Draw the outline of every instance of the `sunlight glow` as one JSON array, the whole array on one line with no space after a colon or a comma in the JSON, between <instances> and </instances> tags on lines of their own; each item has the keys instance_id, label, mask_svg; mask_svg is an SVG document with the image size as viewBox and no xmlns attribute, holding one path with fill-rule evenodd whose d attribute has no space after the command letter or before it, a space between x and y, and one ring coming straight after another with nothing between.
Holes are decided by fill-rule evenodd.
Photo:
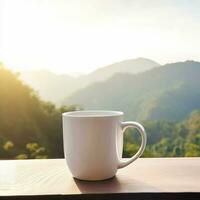
<instances>
[{"instance_id":1,"label":"sunlight glow","mask_svg":"<svg viewBox=\"0 0 200 200\"><path fill-rule=\"evenodd\" d=\"M199 43L197 39L199 37L200 29L195 20L195 16L190 16L190 11L186 11L179 5L174 5L170 0L168 4L154 3L149 5L149 1L126 1L122 2L109 0L110 1L93 1L87 0L83 1L57 0L0 0L1 12L1 22L0 20L1 38L0 57L1 61L11 68L19 70L28 69L38 69L45 68L60 73L82 72L87 73L107 64L126 59L138 57L147 57L163 64L167 62L173 62L179 60L193 59L198 60L198 51Z\"/></svg>"}]
</instances>

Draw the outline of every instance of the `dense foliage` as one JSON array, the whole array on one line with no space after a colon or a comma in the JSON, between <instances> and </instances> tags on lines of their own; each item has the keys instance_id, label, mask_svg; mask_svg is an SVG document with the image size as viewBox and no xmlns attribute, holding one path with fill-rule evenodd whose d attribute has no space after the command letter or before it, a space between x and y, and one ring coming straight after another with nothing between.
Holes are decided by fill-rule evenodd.
<instances>
[{"instance_id":1,"label":"dense foliage","mask_svg":"<svg viewBox=\"0 0 200 200\"><path fill-rule=\"evenodd\" d=\"M146 129L148 137L148 144L143 156L146 157L173 157L196 156L200 156L200 111L193 111L189 117L185 120L181 122L177 123L164 121L147 121L143 123ZM124 151L124 156L129 157L135 153L139 147L138 142L139 144L138 138L133 130L130 130L126 132Z\"/></svg>"},{"instance_id":2,"label":"dense foliage","mask_svg":"<svg viewBox=\"0 0 200 200\"><path fill-rule=\"evenodd\" d=\"M59 157L63 156L62 143L62 134L61 113L65 111L74 110L76 106L63 107L57 108L51 103L40 100L36 93L29 87L21 82L18 78L18 76L12 73L3 67L1 65L0 70L0 158L18 158L53 157Z\"/></svg>"},{"instance_id":3,"label":"dense foliage","mask_svg":"<svg viewBox=\"0 0 200 200\"><path fill-rule=\"evenodd\" d=\"M1 66L0 69L0 159L7 159L46 158L52 158L63 157L62 133L61 114L63 112L77 109L76 106L57 107L51 103L40 100L36 93L31 88L24 84L18 79L18 75L14 74L8 70ZM157 121L153 120L143 121L148 137L148 144L144 156L147 157L174 156L200 156L200 111L197 110L192 112L186 119L179 122L171 122L163 120ZM134 130L128 129L125 135L124 157L129 157L137 151L139 144L139 139L136 135Z\"/></svg>"}]
</instances>

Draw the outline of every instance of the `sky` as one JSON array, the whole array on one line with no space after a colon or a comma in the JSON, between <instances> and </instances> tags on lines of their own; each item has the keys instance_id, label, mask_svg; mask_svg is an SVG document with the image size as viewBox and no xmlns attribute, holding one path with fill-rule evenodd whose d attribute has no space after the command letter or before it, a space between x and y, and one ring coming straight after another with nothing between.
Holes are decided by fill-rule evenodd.
<instances>
[{"instance_id":1,"label":"sky","mask_svg":"<svg viewBox=\"0 0 200 200\"><path fill-rule=\"evenodd\" d=\"M124 60L140 57L146 57L162 64L179 61L192 60L200 61L200 1L196 0L156 0L152 1L148 0L0 0L0 61L7 67L14 70L31 70L46 69L58 73L77 73L75 72L87 73L105 65Z\"/></svg>"}]
</instances>

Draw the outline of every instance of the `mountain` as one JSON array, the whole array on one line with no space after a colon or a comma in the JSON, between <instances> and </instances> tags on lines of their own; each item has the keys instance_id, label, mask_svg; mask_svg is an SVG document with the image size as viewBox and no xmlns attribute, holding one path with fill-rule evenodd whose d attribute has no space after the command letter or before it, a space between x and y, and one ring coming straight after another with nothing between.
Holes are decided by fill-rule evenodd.
<instances>
[{"instance_id":1,"label":"mountain","mask_svg":"<svg viewBox=\"0 0 200 200\"><path fill-rule=\"evenodd\" d=\"M88 75L84 77L82 77L84 81L85 81L89 83L100 81L104 81L116 74L119 73L128 73L135 74L146 71L159 66L159 64L152 60L145 58L139 58L135 59L132 59L126 60L109 65L98 69Z\"/></svg>"},{"instance_id":2,"label":"mountain","mask_svg":"<svg viewBox=\"0 0 200 200\"><path fill-rule=\"evenodd\" d=\"M76 79L68 75L58 75L54 73L47 70L39 70L37 71L22 71L20 74L20 78L26 83L36 90L42 99L54 102L59 102L64 98L76 90L78 87Z\"/></svg>"},{"instance_id":3,"label":"mountain","mask_svg":"<svg viewBox=\"0 0 200 200\"><path fill-rule=\"evenodd\" d=\"M99 81L104 81L113 76L114 74L123 72L132 73L137 73L145 71L153 68L159 66L159 64L151 60L144 58L139 58L133 59L123 61L110 65L101 68L87 75L83 75L75 78L71 76L67 75L58 75L53 73L46 70L34 71L25 71L21 72L21 79L35 89L44 100L48 100L58 104L62 102L64 98L70 95L79 89L83 88L94 82Z\"/></svg>"},{"instance_id":4,"label":"mountain","mask_svg":"<svg viewBox=\"0 0 200 200\"><path fill-rule=\"evenodd\" d=\"M39 140L41 145L46 145L48 141L56 141L55 138L58 132L61 132L61 124L60 119L61 111L57 110L53 104L47 103L42 101L37 97L32 89L28 86L23 84L19 79L16 74L14 74L0 65L0 131L0 158L4 155L10 156L13 158L14 154L23 153L27 151L20 151L20 149L25 148L26 144L34 142ZM62 145L62 137L60 136L57 140L60 145ZM3 150L2 145L8 140L8 147L5 146ZM15 152L9 151L9 147L15 147ZM54 148L53 142L52 143L51 148L49 145L49 150Z\"/></svg>"},{"instance_id":5,"label":"mountain","mask_svg":"<svg viewBox=\"0 0 200 200\"><path fill-rule=\"evenodd\" d=\"M160 120L149 120L142 123L147 131L148 141L147 147L143 155L145 157L167 157L200 156L200 110L195 110L190 115L188 111L199 108L199 69L200 63L188 61L184 63L177 63L169 65L136 75L124 74L118 74L101 84L99 96L101 101L105 98L112 106L116 104L116 108L120 105L123 107L128 101L127 93L131 95L132 103L139 96L145 95L137 101L139 106L135 108L144 116L149 116L153 119L157 118ZM20 81L18 75L13 73L5 68L0 63L0 159L29 159L54 158L58 158L63 157L62 126L62 122L61 113L69 111L77 110L77 107L71 106L57 107L51 103L42 101L31 88ZM134 130L128 128L124 140L123 157L131 157L138 149L140 140ZM167 117L171 120L173 115L177 118L184 116L188 112L189 116L182 121L174 122L161 120ZM120 99L116 95L108 101L108 98L120 91ZM132 111L128 119L136 119ZM115 87L107 87L107 85L116 84ZM84 93L90 98L91 94ZM133 106L129 104L131 111ZM140 85L133 85L140 82ZM145 81L142 86L142 81Z\"/></svg>"},{"instance_id":6,"label":"mountain","mask_svg":"<svg viewBox=\"0 0 200 200\"><path fill-rule=\"evenodd\" d=\"M106 109L121 110L125 112L125 118L131 120L152 120L157 119L173 121L184 119L193 109L200 109L200 80L199 76L200 72L200 62L187 61L185 62L181 62L169 64L141 73L137 74L132 74L120 73L103 82L94 83L76 92L72 95L65 99L65 103L79 104L86 109Z\"/></svg>"}]
</instances>

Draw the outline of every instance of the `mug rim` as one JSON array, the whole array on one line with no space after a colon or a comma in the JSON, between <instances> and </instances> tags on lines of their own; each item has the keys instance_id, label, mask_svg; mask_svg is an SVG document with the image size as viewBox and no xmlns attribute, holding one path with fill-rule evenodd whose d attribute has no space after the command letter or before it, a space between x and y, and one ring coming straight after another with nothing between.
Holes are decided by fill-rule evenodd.
<instances>
[{"instance_id":1,"label":"mug rim","mask_svg":"<svg viewBox=\"0 0 200 200\"><path fill-rule=\"evenodd\" d=\"M62 116L65 117L83 118L84 118L88 117L86 118L101 117L111 117L122 116L125 114L121 111L117 111L107 110L83 110L81 111L74 111L66 112L62 113Z\"/></svg>"}]
</instances>

